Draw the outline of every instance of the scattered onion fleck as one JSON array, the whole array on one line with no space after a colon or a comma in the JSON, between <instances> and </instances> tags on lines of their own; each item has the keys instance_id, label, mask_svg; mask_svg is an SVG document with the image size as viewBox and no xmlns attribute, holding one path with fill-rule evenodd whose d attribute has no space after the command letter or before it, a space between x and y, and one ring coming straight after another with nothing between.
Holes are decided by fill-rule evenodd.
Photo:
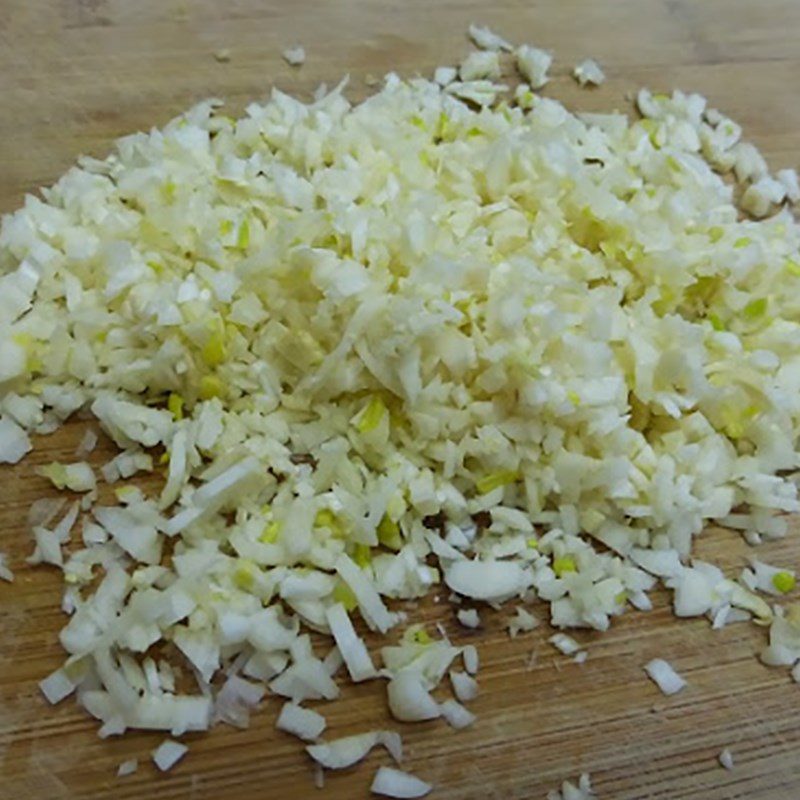
<instances>
[{"instance_id":1,"label":"scattered onion fleck","mask_svg":"<svg viewBox=\"0 0 800 800\"><path fill-rule=\"evenodd\" d=\"M662 659L653 659L645 665L644 669L648 675L657 685L665 695L672 695L682 690L687 685L685 680L680 676L668 662Z\"/></svg>"},{"instance_id":2,"label":"scattered onion fleck","mask_svg":"<svg viewBox=\"0 0 800 800\"><path fill-rule=\"evenodd\" d=\"M153 760L157 767L164 772L170 770L188 751L188 747L181 743L170 740L165 740L152 754Z\"/></svg>"}]
</instances>

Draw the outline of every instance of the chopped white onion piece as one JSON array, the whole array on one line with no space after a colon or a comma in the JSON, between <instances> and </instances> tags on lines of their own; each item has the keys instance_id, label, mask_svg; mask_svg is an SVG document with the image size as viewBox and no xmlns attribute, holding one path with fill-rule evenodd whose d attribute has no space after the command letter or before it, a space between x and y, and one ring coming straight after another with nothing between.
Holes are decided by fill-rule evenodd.
<instances>
[{"instance_id":1,"label":"chopped white onion piece","mask_svg":"<svg viewBox=\"0 0 800 800\"><path fill-rule=\"evenodd\" d=\"M384 746L398 764L402 759L402 745L399 734L388 731L374 731L368 733L345 737L328 742L307 746L306 750L316 762L328 769L344 769L362 760L371 749L379 744Z\"/></svg>"},{"instance_id":2,"label":"chopped white onion piece","mask_svg":"<svg viewBox=\"0 0 800 800\"><path fill-rule=\"evenodd\" d=\"M251 683L234 674L229 677L216 697L214 712L214 721L222 721L239 728L246 728L249 724L249 711L260 703L266 691L262 685Z\"/></svg>"},{"instance_id":3,"label":"chopped white onion piece","mask_svg":"<svg viewBox=\"0 0 800 800\"><path fill-rule=\"evenodd\" d=\"M445 581L449 588L461 595L475 599L490 601L498 601L523 592L530 584L531 578L518 563L510 561L471 561L465 560L452 563L445 570Z\"/></svg>"},{"instance_id":4,"label":"chopped white onion piece","mask_svg":"<svg viewBox=\"0 0 800 800\"><path fill-rule=\"evenodd\" d=\"M462 702L468 702L476 698L478 694L478 684L476 680L467 673L454 670L450 672L450 677L454 693L457 699Z\"/></svg>"},{"instance_id":5,"label":"chopped white onion piece","mask_svg":"<svg viewBox=\"0 0 800 800\"><path fill-rule=\"evenodd\" d=\"M649 572L660 577L674 577L680 575L685 568L681 562L679 554L675 549L657 550L647 550L635 548L629 552L629 557L636 565Z\"/></svg>"},{"instance_id":6,"label":"chopped white onion piece","mask_svg":"<svg viewBox=\"0 0 800 800\"><path fill-rule=\"evenodd\" d=\"M152 754L153 761L161 771L168 771L185 755L188 750L187 746L181 743L170 740L165 740Z\"/></svg>"},{"instance_id":7,"label":"chopped white onion piece","mask_svg":"<svg viewBox=\"0 0 800 800\"><path fill-rule=\"evenodd\" d=\"M39 688L45 696L49 703L56 704L71 694L75 690L76 685L62 667L52 673L46 678L39 683Z\"/></svg>"},{"instance_id":8,"label":"chopped white onion piece","mask_svg":"<svg viewBox=\"0 0 800 800\"><path fill-rule=\"evenodd\" d=\"M468 645L464 647L463 654L463 659L465 668L468 673L474 676L477 672L479 668L479 658L477 650L474 645Z\"/></svg>"},{"instance_id":9,"label":"chopped white onion piece","mask_svg":"<svg viewBox=\"0 0 800 800\"><path fill-rule=\"evenodd\" d=\"M426 688L419 673L411 670L403 670L392 677L387 686L387 697L390 712L395 719L406 722L427 720L437 718L440 714L439 706Z\"/></svg>"},{"instance_id":10,"label":"chopped white onion piece","mask_svg":"<svg viewBox=\"0 0 800 800\"><path fill-rule=\"evenodd\" d=\"M76 450L76 454L79 458L83 458L90 454L96 447L98 440L98 435L96 431L90 428L87 428L82 437Z\"/></svg>"},{"instance_id":11,"label":"chopped white onion piece","mask_svg":"<svg viewBox=\"0 0 800 800\"><path fill-rule=\"evenodd\" d=\"M644 669L648 675L658 686L661 691L666 695L672 695L683 689L687 684L685 680L679 675L667 661L660 659L653 659L645 665Z\"/></svg>"},{"instance_id":12,"label":"chopped white onion piece","mask_svg":"<svg viewBox=\"0 0 800 800\"><path fill-rule=\"evenodd\" d=\"M86 462L79 462L66 465L54 462L36 469L38 474L49 479L57 489L66 489L77 492L90 492L96 488L96 480L91 466Z\"/></svg>"},{"instance_id":13,"label":"chopped white onion piece","mask_svg":"<svg viewBox=\"0 0 800 800\"><path fill-rule=\"evenodd\" d=\"M339 603L332 606L326 610L326 617L333 637L346 665L351 678L355 683L375 677L377 673L368 651L362 639L356 634L355 630L343 605Z\"/></svg>"},{"instance_id":14,"label":"chopped white onion piece","mask_svg":"<svg viewBox=\"0 0 800 800\"><path fill-rule=\"evenodd\" d=\"M0 415L0 463L7 463L14 464L18 462L32 449L32 445L25 431L13 420L9 417Z\"/></svg>"},{"instance_id":15,"label":"chopped white onion piece","mask_svg":"<svg viewBox=\"0 0 800 800\"><path fill-rule=\"evenodd\" d=\"M547 640L563 654L568 656L576 654L581 649L581 645L574 639L565 633L556 633Z\"/></svg>"},{"instance_id":16,"label":"chopped white onion piece","mask_svg":"<svg viewBox=\"0 0 800 800\"><path fill-rule=\"evenodd\" d=\"M277 728L307 741L312 741L318 738L326 728L326 718L313 710L304 708L297 704L288 701L282 708L276 723Z\"/></svg>"},{"instance_id":17,"label":"chopped white onion piece","mask_svg":"<svg viewBox=\"0 0 800 800\"><path fill-rule=\"evenodd\" d=\"M125 777L135 773L138 768L138 759L130 759L120 763L116 773L118 777Z\"/></svg>"},{"instance_id":18,"label":"chopped white onion piece","mask_svg":"<svg viewBox=\"0 0 800 800\"><path fill-rule=\"evenodd\" d=\"M381 766L376 773L370 788L373 794L395 798L417 798L426 796L434 787L411 774L394 768Z\"/></svg>"},{"instance_id":19,"label":"chopped white onion piece","mask_svg":"<svg viewBox=\"0 0 800 800\"><path fill-rule=\"evenodd\" d=\"M686 568L679 574L667 583L674 589L674 613L680 617L699 616L709 611L715 603L715 581L709 579L707 575L695 568Z\"/></svg>"},{"instance_id":20,"label":"chopped white onion piece","mask_svg":"<svg viewBox=\"0 0 800 800\"><path fill-rule=\"evenodd\" d=\"M591 785L590 777L587 773L583 773L579 778L577 786L570 781L564 781L560 791L552 791L547 793L547 800L593 800L596 796Z\"/></svg>"},{"instance_id":21,"label":"chopped white onion piece","mask_svg":"<svg viewBox=\"0 0 800 800\"><path fill-rule=\"evenodd\" d=\"M462 81L471 81L481 79L488 79L493 80L501 77L501 69L499 59L496 52L486 51L472 52L462 61L459 67L459 75Z\"/></svg>"},{"instance_id":22,"label":"chopped white onion piece","mask_svg":"<svg viewBox=\"0 0 800 800\"><path fill-rule=\"evenodd\" d=\"M96 507L93 513L98 522L106 529L117 544L126 552L137 560L146 564L158 564L161 556L161 541L156 527L150 522L142 518L134 508Z\"/></svg>"},{"instance_id":23,"label":"chopped white onion piece","mask_svg":"<svg viewBox=\"0 0 800 800\"><path fill-rule=\"evenodd\" d=\"M60 567L63 566L63 555L61 549L61 543L58 537L55 533L44 528L36 527L33 531L35 543L35 549L33 554L27 559L29 563L35 564L40 563L45 563Z\"/></svg>"},{"instance_id":24,"label":"chopped white onion piece","mask_svg":"<svg viewBox=\"0 0 800 800\"><path fill-rule=\"evenodd\" d=\"M492 51L503 50L510 52L513 48L511 44L485 26L480 26L473 23L469 25L468 33L470 38L476 46L484 50Z\"/></svg>"},{"instance_id":25,"label":"chopped white onion piece","mask_svg":"<svg viewBox=\"0 0 800 800\"><path fill-rule=\"evenodd\" d=\"M529 632L538 627L539 623L535 616L522 607L517 606L515 616L508 621L507 625L511 638L515 638L520 632Z\"/></svg>"},{"instance_id":26,"label":"chopped white onion piece","mask_svg":"<svg viewBox=\"0 0 800 800\"><path fill-rule=\"evenodd\" d=\"M282 53L282 56L287 63L292 66L300 66L305 63L306 57L305 49L301 45L297 45L285 49Z\"/></svg>"},{"instance_id":27,"label":"chopped white onion piece","mask_svg":"<svg viewBox=\"0 0 800 800\"><path fill-rule=\"evenodd\" d=\"M335 567L337 572L348 585L357 599L362 615L369 626L384 633L390 629L397 621L397 617L389 612L372 583L349 557L343 554L336 562Z\"/></svg>"},{"instance_id":28,"label":"chopped white onion piece","mask_svg":"<svg viewBox=\"0 0 800 800\"><path fill-rule=\"evenodd\" d=\"M515 50L516 67L522 76L533 89L539 89L549 81L547 73L552 63L552 54L531 45L522 45Z\"/></svg>"},{"instance_id":29,"label":"chopped white onion piece","mask_svg":"<svg viewBox=\"0 0 800 800\"><path fill-rule=\"evenodd\" d=\"M574 68L573 75L577 81L581 86L592 85L601 85L605 80L605 74L594 59L585 59Z\"/></svg>"},{"instance_id":30,"label":"chopped white onion piece","mask_svg":"<svg viewBox=\"0 0 800 800\"><path fill-rule=\"evenodd\" d=\"M322 662L315 658L309 657L296 662L270 683L270 689L273 693L287 697L298 703L304 700L313 699L335 699L339 694L339 688L332 679Z\"/></svg>"},{"instance_id":31,"label":"chopped white onion piece","mask_svg":"<svg viewBox=\"0 0 800 800\"><path fill-rule=\"evenodd\" d=\"M129 727L140 729L157 730L167 730L178 736L184 732L207 730L211 721L212 703L210 698L185 695L144 695L130 710L127 717Z\"/></svg>"},{"instance_id":32,"label":"chopped white onion piece","mask_svg":"<svg viewBox=\"0 0 800 800\"><path fill-rule=\"evenodd\" d=\"M456 79L458 72L456 68L450 67L438 67L435 71L434 80L437 84L443 87L451 83Z\"/></svg>"},{"instance_id":33,"label":"chopped white onion piece","mask_svg":"<svg viewBox=\"0 0 800 800\"><path fill-rule=\"evenodd\" d=\"M462 705L455 700L450 699L443 702L440 707L442 715L450 726L457 729L465 728L472 724L475 720L476 716Z\"/></svg>"},{"instance_id":34,"label":"chopped white onion piece","mask_svg":"<svg viewBox=\"0 0 800 800\"><path fill-rule=\"evenodd\" d=\"M476 609L472 608L470 609L459 609L456 614L458 621L462 626L473 629L480 627L480 618Z\"/></svg>"},{"instance_id":35,"label":"chopped white onion piece","mask_svg":"<svg viewBox=\"0 0 800 800\"><path fill-rule=\"evenodd\" d=\"M14 578L14 575L12 571L8 566L7 559L7 554L0 552L0 579L1 579L7 582L13 582Z\"/></svg>"},{"instance_id":36,"label":"chopped white onion piece","mask_svg":"<svg viewBox=\"0 0 800 800\"><path fill-rule=\"evenodd\" d=\"M331 678L333 678L344 664L344 660L337 646L333 646L323 660L324 668Z\"/></svg>"}]
</instances>

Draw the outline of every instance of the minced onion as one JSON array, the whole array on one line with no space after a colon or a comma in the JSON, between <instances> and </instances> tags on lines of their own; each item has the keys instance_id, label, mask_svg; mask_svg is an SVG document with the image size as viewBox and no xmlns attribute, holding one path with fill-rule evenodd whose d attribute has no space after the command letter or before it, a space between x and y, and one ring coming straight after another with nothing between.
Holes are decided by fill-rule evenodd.
<instances>
[{"instance_id":1,"label":"minced onion","mask_svg":"<svg viewBox=\"0 0 800 800\"><path fill-rule=\"evenodd\" d=\"M345 83L305 104L278 91L235 121L207 100L156 131L124 137L106 160L88 158L1 223L0 232L0 463L17 463L31 448L30 433L49 434L79 409L88 409L122 451L99 470L108 484L163 469L166 480L158 496L118 485L115 506L97 506L95 471L84 462L42 468L54 485L86 493L51 530L52 506L32 509L33 563L50 563L64 571L67 664L41 683L53 703L74 691L106 736L137 727L184 733L222 720L241 726L266 689L288 698L283 728L307 735L320 727L297 703L339 695L333 675L343 662L354 681L380 674L348 615L357 611L369 628L384 634L406 619L392 601L417 598L442 581L457 595L491 603L536 596L550 603L553 626L604 629L630 605L645 610L657 578L673 590L676 615L707 615L715 628L747 617L771 626L764 662L799 668L797 611L770 608L756 591L782 596L794 589L795 573L758 562L733 582L710 564L690 560L693 539L710 519L740 530L750 544L786 534L782 512L798 511L795 441L800 430L800 339L794 304L800 278L800 230L785 205L800 200L796 172L782 169L775 177L739 127L696 95L638 93L638 121L619 114L575 114L533 91L545 85L552 55L530 44L517 47L475 24L468 33L481 50L429 81L388 75L380 91L355 107L344 96ZM460 653L470 675L478 669L477 651L426 638L412 625L399 643L381 650L391 709L399 718L464 720L457 701L436 702L430 693ZM309 746L319 763L344 764L384 734ZM197 677L194 694L176 694L173 663L146 654L166 641ZM666 662L654 660L647 671L666 692L683 686ZM323 661L314 652L305 628L332 634L337 646ZM502 80L507 52L526 82L509 97ZM577 654L578 644L563 632L550 639L562 652ZM158 750L165 766L185 752L169 741ZM586 61L575 76L597 84L603 74ZM511 629L529 630L536 620L520 608ZM83 549L70 542L80 514ZM82 440L79 458L93 450L97 435ZM461 611L462 624L477 623L477 610ZM305 57L298 48L283 55L294 65ZM14 577L0 556L0 579Z\"/></svg>"}]
</instances>

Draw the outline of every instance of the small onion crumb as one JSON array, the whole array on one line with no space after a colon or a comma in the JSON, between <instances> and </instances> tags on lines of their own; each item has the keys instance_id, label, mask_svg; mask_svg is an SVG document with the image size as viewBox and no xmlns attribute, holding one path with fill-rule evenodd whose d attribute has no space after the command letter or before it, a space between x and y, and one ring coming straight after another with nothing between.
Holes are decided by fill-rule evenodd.
<instances>
[{"instance_id":1,"label":"small onion crumb","mask_svg":"<svg viewBox=\"0 0 800 800\"><path fill-rule=\"evenodd\" d=\"M476 647L472 645L465 646L462 654L465 670L471 675L476 675L479 668L479 656Z\"/></svg>"},{"instance_id":2,"label":"small onion crumb","mask_svg":"<svg viewBox=\"0 0 800 800\"><path fill-rule=\"evenodd\" d=\"M605 81L605 74L596 61L592 59L585 59L573 69L573 76L581 86L593 85L598 86Z\"/></svg>"},{"instance_id":3,"label":"small onion crumb","mask_svg":"<svg viewBox=\"0 0 800 800\"><path fill-rule=\"evenodd\" d=\"M473 608L468 609L459 609L456 615L459 623L464 627L472 629L478 628L480 625L480 618L477 610Z\"/></svg>"},{"instance_id":4,"label":"small onion crumb","mask_svg":"<svg viewBox=\"0 0 800 800\"><path fill-rule=\"evenodd\" d=\"M588 773L582 773L578 780L577 785L568 780L564 781L560 791L556 790L550 791L547 795L547 800L594 800L596 795L591 784L591 780Z\"/></svg>"},{"instance_id":5,"label":"small onion crumb","mask_svg":"<svg viewBox=\"0 0 800 800\"><path fill-rule=\"evenodd\" d=\"M282 53L282 56L289 65L298 67L304 64L306 59L306 53L304 48L300 45L296 45L285 49Z\"/></svg>"},{"instance_id":6,"label":"small onion crumb","mask_svg":"<svg viewBox=\"0 0 800 800\"><path fill-rule=\"evenodd\" d=\"M687 684L685 680L680 676L668 662L662 659L653 659L645 665L644 669L649 677L654 681L662 692L666 695L672 695L682 690Z\"/></svg>"},{"instance_id":7,"label":"small onion crumb","mask_svg":"<svg viewBox=\"0 0 800 800\"><path fill-rule=\"evenodd\" d=\"M188 747L181 743L168 739L163 742L152 754L153 761L161 771L168 771L187 753Z\"/></svg>"},{"instance_id":8,"label":"small onion crumb","mask_svg":"<svg viewBox=\"0 0 800 800\"><path fill-rule=\"evenodd\" d=\"M129 759L119 764L116 775L119 777L124 777L132 774L136 772L138 768L138 759Z\"/></svg>"},{"instance_id":9,"label":"small onion crumb","mask_svg":"<svg viewBox=\"0 0 800 800\"><path fill-rule=\"evenodd\" d=\"M381 766L376 773L370 788L373 794L394 798L416 798L423 797L430 793L433 787L424 781L409 773L394 768Z\"/></svg>"}]
</instances>

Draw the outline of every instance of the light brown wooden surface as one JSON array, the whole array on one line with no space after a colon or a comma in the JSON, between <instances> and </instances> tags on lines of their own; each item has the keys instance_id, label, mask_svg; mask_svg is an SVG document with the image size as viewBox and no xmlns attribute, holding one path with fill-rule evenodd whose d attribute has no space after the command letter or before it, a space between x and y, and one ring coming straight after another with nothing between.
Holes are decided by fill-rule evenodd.
<instances>
[{"instance_id":1,"label":"light brown wooden surface","mask_svg":"<svg viewBox=\"0 0 800 800\"><path fill-rule=\"evenodd\" d=\"M24 193L55 179L81 153L103 154L115 136L163 122L195 100L216 94L237 109L276 86L306 95L321 81L332 83L350 72L352 98L365 95L367 75L426 73L466 52L464 30L471 20L489 24L515 41L531 41L556 51L555 77L546 92L582 109L628 108L624 95L644 84L658 90L697 90L739 121L775 167L800 162L800 105L796 97L800 67L800 3L795 0L644 0L476 3L469 0L343 0L218 0L0 0L0 212L19 206ZM436 784L434 798L540 798L563 779L591 771L600 796L607 799L660 798L791 800L800 797L800 690L783 670L768 670L754 658L764 641L764 631L742 624L713 633L706 622L674 620L660 595L651 614L629 614L604 635L584 634L590 659L579 667L547 646L547 627L511 641L501 628L507 613L485 614L486 630L470 635L454 625L451 609L432 603L410 613L442 620L456 641L477 643L482 661L476 726L456 734L441 722L399 726L407 744L409 769ZM0 551L8 552L18 580L11 586L0 583L0 798L142 798L210 800L282 799L315 795L308 759L297 741L273 729L279 701L268 698L247 732L220 727L192 738L190 754L168 775L158 775L147 754L163 737L140 733L105 742L71 700L50 709L35 684L60 663L60 579L56 571L24 565L32 545L24 522L29 504L49 490L33 472L35 464L72 456L86 423L77 422L38 443L36 452L15 468L0 466ZM381 685L343 686L343 700L324 706L332 737L388 725ZM329 777L322 798L366 798L372 773L387 757L375 752L359 768ZM751 552L734 533L709 530L698 550L733 574ZM664 698L642 673L642 665L655 656L668 658L691 684L675 698ZM574 62L595 56L607 71L609 82L598 91L579 91L568 76ZM800 567L800 541L793 537L762 549L764 559ZM291 69L280 58L281 49L299 41L309 55L302 69ZM116 764L135 756L143 763L134 777L115 779ZM730 773L715 761L723 747L732 749L737 765ZM218 63L212 55L220 48L230 48L230 63ZM107 442L95 454L98 464L111 455Z\"/></svg>"}]
</instances>

